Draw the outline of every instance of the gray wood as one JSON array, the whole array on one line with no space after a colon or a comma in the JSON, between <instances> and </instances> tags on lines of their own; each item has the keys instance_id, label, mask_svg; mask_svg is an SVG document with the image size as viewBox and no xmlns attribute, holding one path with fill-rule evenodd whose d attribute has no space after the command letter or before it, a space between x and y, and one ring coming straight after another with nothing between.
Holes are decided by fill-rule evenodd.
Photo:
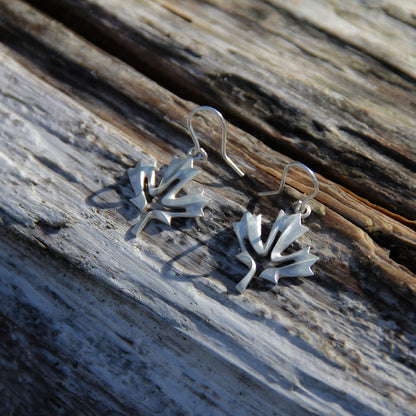
<instances>
[{"instance_id":1,"label":"gray wood","mask_svg":"<svg viewBox=\"0 0 416 416\"><path fill-rule=\"evenodd\" d=\"M269 145L307 163L360 196L412 221L416 221L415 200L415 87L412 60L415 54L414 27L400 17L404 14L411 15L412 5L405 7L401 1L382 2L376 6L366 2L322 1L312 2L258 1L214 1L182 0L174 3L163 0L150 1L122 0L77 0L49 1L32 0L34 4L49 5L49 12L61 14L65 22L83 29L83 34L144 70L180 94L216 105L226 114L253 131Z\"/></svg>"},{"instance_id":2,"label":"gray wood","mask_svg":"<svg viewBox=\"0 0 416 416\"><path fill-rule=\"evenodd\" d=\"M252 108L253 119L247 121L247 102L237 111L238 90L219 97L220 105L243 130L228 122L230 138L229 154L250 178L239 180L218 156L220 138L215 120L203 117L195 125L210 158L198 165L203 173L185 189L189 192L202 190L211 201L203 219L175 222L172 228L153 221L137 240L129 232L138 213L128 199L133 195L125 171L141 157L168 165L173 155L184 157L192 142L186 130L186 115L197 105L178 96L21 1L0 0L0 211L1 243L0 280L2 336L0 385L6 414L54 413L107 414L413 414L416 402L415 351L415 283L413 254L416 246L410 215L405 219L352 192L355 173L345 165L347 177L337 179L319 162L321 190L305 223L312 228L300 241L301 246L312 245L312 252L322 258L314 267L315 277L289 280L271 290L257 281L240 297L233 288L247 270L235 257L239 248L231 227L248 205L269 220L311 187L302 171L290 176L288 191L280 198L263 198L256 202L250 200L255 190L277 188L283 165L291 160L288 146L277 151L248 132L249 124L262 123L260 131L271 136L278 135L262 122L255 104ZM160 2L140 2L140 23L166 15L165 30L171 37L153 36L162 42L189 41L187 53L198 43L206 48L198 59L210 67L212 46L236 45L237 39L245 40L232 2L225 2L223 9L200 3L178 2L173 13ZM225 32L219 45L186 32L190 22L177 16L182 13L199 27L207 21L206 32ZM390 121L374 112L367 116L393 130L401 123L409 129L408 136L394 138L398 144L409 140L414 125L409 115ZM379 191L387 178L376 179L371 169L362 171L371 189ZM391 175L400 173L410 188L413 171L391 162ZM189 86L186 72L191 66L197 74L202 64L195 58L175 74ZM303 107L330 116L328 123L340 116L332 107ZM134 17L136 3L127 2L117 12ZM93 9L84 17L102 23L102 10ZM305 138L295 131L291 137L282 135L301 148ZM389 186L404 196L406 187L396 178ZM405 199L397 198L395 211L411 212L411 200L404 209L399 206ZM93 3L86 1L75 3L81 14ZM381 167L384 149L378 148L374 158ZM248 13L248 6L243 2L238 14ZM344 157L337 147L335 165ZM214 25L216 13L220 13L222 25ZM308 90L299 99L309 102ZM331 94L320 86L315 87L322 94ZM396 107L410 105L396 99ZM108 29L109 36L116 37L118 32ZM304 76L291 70L289 77ZM171 59L165 50L160 59ZM256 82L265 82L258 73ZM103 4L109 11L113 3Z\"/></svg>"}]
</instances>

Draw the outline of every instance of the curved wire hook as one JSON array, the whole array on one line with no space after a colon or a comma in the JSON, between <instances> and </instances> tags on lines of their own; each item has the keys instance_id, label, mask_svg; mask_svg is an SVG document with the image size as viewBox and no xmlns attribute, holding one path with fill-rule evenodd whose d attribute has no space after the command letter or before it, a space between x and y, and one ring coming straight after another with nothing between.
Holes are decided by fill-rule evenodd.
<instances>
[{"instance_id":1,"label":"curved wire hook","mask_svg":"<svg viewBox=\"0 0 416 416\"><path fill-rule=\"evenodd\" d=\"M226 124L224 118L220 112L214 108L209 106L199 106L194 109L190 112L188 117L187 124L189 130L194 144L194 146L188 153L191 157L196 158L201 158L206 160L207 156L205 150L201 147L193 129L192 124L192 119L194 115L198 112L203 111L210 111L219 117L222 125L222 134L221 132L222 139L221 150L221 154L223 158L230 167L241 177L245 175L243 171L230 159L226 153L227 138L226 129Z\"/></svg>"},{"instance_id":2,"label":"curved wire hook","mask_svg":"<svg viewBox=\"0 0 416 416\"><path fill-rule=\"evenodd\" d=\"M283 189L286 181L286 177L288 170L292 167L298 167L304 170L309 175L313 182L314 190L311 195L308 196L302 200L299 200L296 204L295 210L302 213L302 216L306 217L311 213L311 209L307 202L313 199L317 194L319 190L319 184L314 172L309 168L305 165L299 162L292 162L287 164L283 170L280 185L277 191L271 191L261 192L257 194L260 196L265 196L276 195L280 193Z\"/></svg>"}]
</instances>

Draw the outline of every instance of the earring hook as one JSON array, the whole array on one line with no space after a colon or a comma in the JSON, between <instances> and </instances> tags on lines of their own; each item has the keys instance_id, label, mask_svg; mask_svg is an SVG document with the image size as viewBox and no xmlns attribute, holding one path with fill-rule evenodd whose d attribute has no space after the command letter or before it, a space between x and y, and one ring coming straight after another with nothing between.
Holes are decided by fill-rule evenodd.
<instances>
[{"instance_id":1,"label":"earring hook","mask_svg":"<svg viewBox=\"0 0 416 416\"><path fill-rule=\"evenodd\" d=\"M204 149L200 145L192 126L192 119L195 114L202 111L210 111L219 117L222 125L222 130L221 134L222 138L221 150L221 154L223 158L230 167L241 177L245 175L243 171L232 161L226 153L227 138L226 129L226 125L225 120L221 113L213 107L207 106L199 106L192 110L189 114L187 122L188 129L190 132L194 145L194 147L190 150L188 154L192 157L197 158L199 157L205 160L207 159L207 155Z\"/></svg>"},{"instance_id":2,"label":"earring hook","mask_svg":"<svg viewBox=\"0 0 416 416\"><path fill-rule=\"evenodd\" d=\"M302 213L302 216L306 217L311 213L311 207L306 203L313 199L317 194L319 190L319 184L314 172L309 168L305 165L299 162L291 162L285 166L284 171L283 169L280 185L277 191L271 191L261 192L257 194L260 196L265 196L276 195L280 193L283 189L286 181L286 177L288 170L292 167L298 167L302 169L309 175L313 182L314 190L312 194L303 199L296 202L295 210Z\"/></svg>"}]
</instances>

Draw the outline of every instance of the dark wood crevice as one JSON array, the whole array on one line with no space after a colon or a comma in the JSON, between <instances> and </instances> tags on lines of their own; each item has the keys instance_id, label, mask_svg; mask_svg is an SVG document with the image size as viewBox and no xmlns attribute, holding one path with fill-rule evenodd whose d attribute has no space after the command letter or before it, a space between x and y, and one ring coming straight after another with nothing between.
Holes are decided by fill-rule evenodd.
<instances>
[{"instance_id":1,"label":"dark wood crevice","mask_svg":"<svg viewBox=\"0 0 416 416\"><path fill-rule=\"evenodd\" d=\"M186 100L214 105L216 102L186 83L181 83L181 80L160 65L154 65L150 56L154 55L169 56L175 53L175 47L168 47L157 50L155 45L150 43L144 36L126 25L117 33L110 31L99 21L95 21L90 17L98 15L110 24L114 18L103 9L98 6L83 5L82 2L75 7L69 2L62 2L58 3L54 0L30 0L26 3L31 4L42 12L50 16L103 50L109 54L121 60L176 95ZM117 20L113 26L117 26L123 22ZM183 55L179 55L182 60ZM177 58L178 54L173 56Z\"/></svg>"}]
</instances>

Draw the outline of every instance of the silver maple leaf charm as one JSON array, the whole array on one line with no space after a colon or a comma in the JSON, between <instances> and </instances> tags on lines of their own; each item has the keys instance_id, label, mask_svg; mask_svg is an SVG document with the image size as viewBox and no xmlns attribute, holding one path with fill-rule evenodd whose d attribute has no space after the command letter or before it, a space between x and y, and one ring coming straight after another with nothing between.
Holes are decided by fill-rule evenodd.
<instances>
[{"instance_id":1,"label":"silver maple leaf charm","mask_svg":"<svg viewBox=\"0 0 416 416\"><path fill-rule=\"evenodd\" d=\"M247 239L258 256L264 257L270 255L270 260L275 263L291 263L277 267L267 268L261 273L259 277L277 284L280 277L293 277L310 276L314 274L310 268L319 258L309 253L310 247L305 248L294 252L288 255L282 255L282 252L292 244L295 240L306 232L309 229L301 224L302 213L297 213L288 216L282 209L278 214L265 244L261 238L261 215L256 216L246 211L240 222L234 223L233 227L238 239L240 245L241 251L237 256L240 261L251 269L242 280L237 284L236 289L241 293L245 290L256 273L257 265L255 261L247 249L245 243Z\"/></svg>"},{"instance_id":2,"label":"silver maple leaf charm","mask_svg":"<svg viewBox=\"0 0 416 416\"><path fill-rule=\"evenodd\" d=\"M188 182L201 172L193 166L194 159L190 157L181 160L174 156L158 186L156 186L156 162L150 163L146 163L140 160L135 167L128 170L128 174L135 196L129 200L143 212L147 209L148 203L147 193L151 197L158 196L167 191L160 201L165 210L150 210L131 230L133 234L138 235L144 228L150 220L155 219L170 225L172 218L179 217L196 217L203 216L203 208L208 204L208 199L201 194L190 194L178 197L176 196Z\"/></svg>"}]
</instances>

